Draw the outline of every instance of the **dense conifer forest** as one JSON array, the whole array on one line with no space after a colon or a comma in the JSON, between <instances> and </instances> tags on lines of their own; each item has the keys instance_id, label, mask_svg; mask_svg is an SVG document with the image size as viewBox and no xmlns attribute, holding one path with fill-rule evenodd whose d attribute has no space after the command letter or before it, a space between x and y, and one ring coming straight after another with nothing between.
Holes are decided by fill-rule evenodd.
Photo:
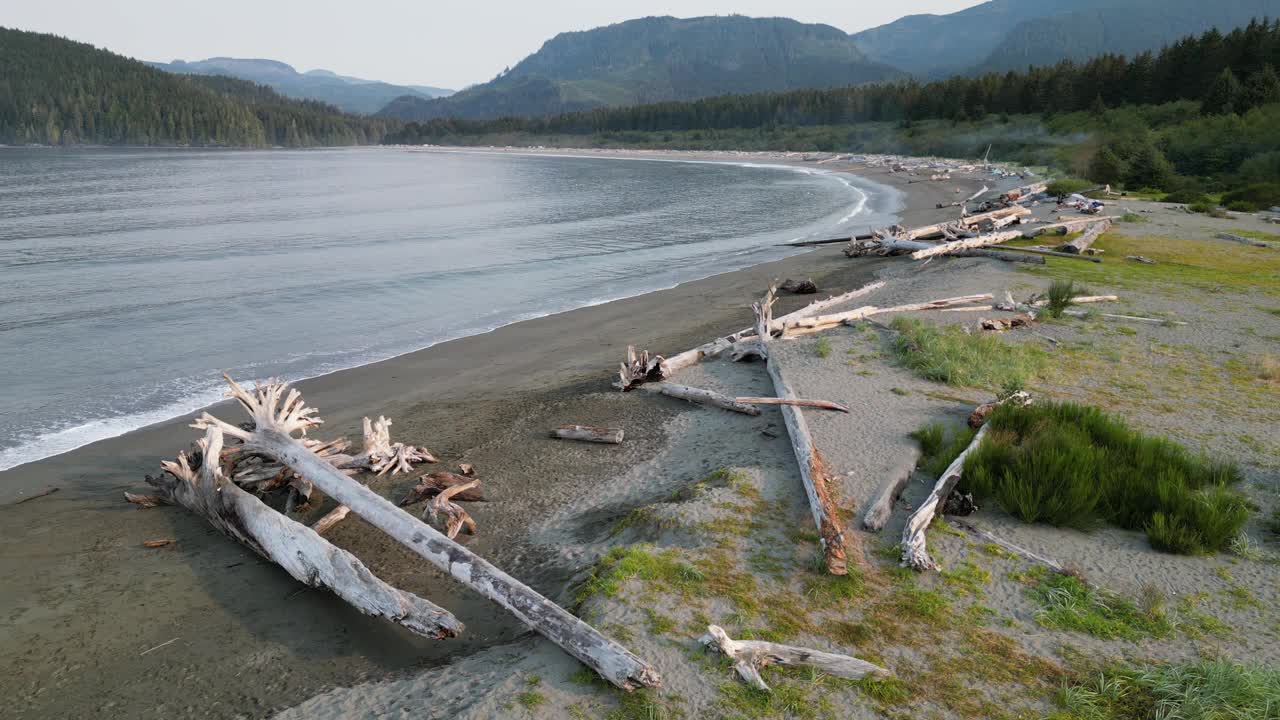
<instances>
[{"instance_id":1,"label":"dense conifer forest","mask_svg":"<svg viewBox=\"0 0 1280 720\"><path fill-rule=\"evenodd\" d=\"M377 144L388 130L399 126L395 121L346 115L324 103L287 99L265 86L221 76L181 76L167 73L120 55L50 35L0 28L0 143L65 145L94 144L303 147L325 145Z\"/></svg>"},{"instance_id":2,"label":"dense conifer forest","mask_svg":"<svg viewBox=\"0 0 1280 720\"><path fill-rule=\"evenodd\" d=\"M992 157L1058 165L1102 182L1173 190L1196 178L1225 186L1280 180L1280 22L1257 20L1225 35L1215 30L1181 40L1156 53L1144 53L1132 58L1107 54L1083 63L1066 62L1014 72L928 82L905 81L836 89L732 96L580 112L545 118L507 118L491 121L444 119L409 124L385 140L392 143L491 143L493 138L592 138L596 143L681 147L978 154L992 144Z\"/></svg>"}]
</instances>

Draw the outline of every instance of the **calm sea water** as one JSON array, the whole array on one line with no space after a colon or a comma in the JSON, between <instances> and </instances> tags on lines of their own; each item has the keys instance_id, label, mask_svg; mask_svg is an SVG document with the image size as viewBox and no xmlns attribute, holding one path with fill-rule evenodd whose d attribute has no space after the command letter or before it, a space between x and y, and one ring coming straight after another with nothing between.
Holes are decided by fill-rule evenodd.
<instances>
[{"instance_id":1,"label":"calm sea water","mask_svg":"<svg viewBox=\"0 0 1280 720\"><path fill-rule=\"evenodd\" d=\"M773 244L882 222L895 201L887 189L817 168L396 150L262 151L0 149L0 470L182 414L221 398L220 369L240 378L304 378L381 359L517 321L633 295L781 257L789 252Z\"/></svg>"}]
</instances>

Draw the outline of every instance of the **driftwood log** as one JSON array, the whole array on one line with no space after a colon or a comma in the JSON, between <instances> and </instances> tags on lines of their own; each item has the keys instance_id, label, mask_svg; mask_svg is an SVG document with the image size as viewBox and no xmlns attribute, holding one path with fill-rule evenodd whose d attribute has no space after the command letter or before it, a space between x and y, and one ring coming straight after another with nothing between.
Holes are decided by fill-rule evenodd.
<instances>
[{"instance_id":1,"label":"driftwood log","mask_svg":"<svg viewBox=\"0 0 1280 720\"><path fill-rule=\"evenodd\" d=\"M814 294L818 292L816 284L810 279L798 281L788 279L780 285L780 289L793 294Z\"/></svg>"},{"instance_id":2,"label":"driftwood log","mask_svg":"<svg viewBox=\"0 0 1280 720\"><path fill-rule=\"evenodd\" d=\"M848 257L860 257L868 255L889 255L907 253L934 248L934 244L901 238L880 236L870 240L853 240L843 252ZM1044 264L1043 258L1036 258L1025 254L982 248L955 251L951 255L957 257L985 257L1010 262Z\"/></svg>"},{"instance_id":3,"label":"driftwood log","mask_svg":"<svg viewBox=\"0 0 1280 720\"><path fill-rule=\"evenodd\" d=\"M1019 231L1004 231L945 243L932 247L916 251L911 254L912 259L920 260L940 255L952 254L958 251L976 249L998 244L1019 238L1023 235Z\"/></svg>"},{"instance_id":4,"label":"driftwood log","mask_svg":"<svg viewBox=\"0 0 1280 720\"><path fill-rule=\"evenodd\" d=\"M823 330L859 321L873 315L930 310L939 310L993 299L992 294L976 294L901 305L884 308L873 306L866 306L843 312L813 317L802 318L787 322L781 329L783 338Z\"/></svg>"},{"instance_id":5,"label":"driftwood log","mask_svg":"<svg viewBox=\"0 0 1280 720\"><path fill-rule=\"evenodd\" d=\"M401 507L407 507L430 499L449 489L470 483L474 477L444 471L422 476L419 481L398 504ZM473 487L455 493L450 496L457 501L482 502L487 500L481 492Z\"/></svg>"},{"instance_id":6,"label":"driftwood log","mask_svg":"<svg viewBox=\"0 0 1280 720\"><path fill-rule=\"evenodd\" d=\"M600 632L363 485L353 481L305 448L293 435L318 423L314 409L305 406L299 393L283 384L260 385L251 393L229 379L232 394L254 420L254 430L246 430L204 413L193 426L203 429L214 427L242 441L244 450L271 456L312 481L319 489L467 587L502 606L530 628L544 636L624 691L661 685L657 670Z\"/></svg>"},{"instance_id":7,"label":"driftwood log","mask_svg":"<svg viewBox=\"0 0 1280 720\"><path fill-rule=\"evenodd\" d=\"M735 399L740 403L746 403L770 405L783 405L797 407L809 407L847 413L851 412L848 407L830 401L788 398L754 397L740 397Z\"/></svg>"},{"instance_id":8,"label":"driftwood log","mask_svg":"<svg viewBox=\"0 0 1280 720\"><path fill-rule=\"evenodd\" d=\"M1113 216L1091 217L1057 222L1034 227L1023 231L1023 237L1028 239L1047 234L1056 235L1063 235L1082 230L1093 224L1104 221L1109 222L1115 221L1120 218Z\"/></svg>"},{"instance_id":9,"label":"driftwood log","mask_svg":"<svg viewBox=\"0 0 1280 720\"><path fill-rule=\"evenodd\" d=\"M620 428L614 428L573 425L568 425L553 429L550 436L560 439L606 444L620 444L624 438L624 430Z\"/></svg>"},{"instance_id":10,"label":"driftwood log","mask_svg":"<svg viewBox=\"0 0 1280 720\"><path fill-rule=\"evenodd\" d=\"M1091 225L1078 237L1058 247L1057 251L1077 255L1084 254L1110 226L1110 221L1100 221Z\"/></svg>"},{"instance_id":11,"label":"driftwood log","mask_svg":"<svg viewBox=\"0 0 1280 720\"><path fill-rule=\"evenodd\" d=\"M920 571L937 569L937 565L927 551L926 531L942 503L960 481L965 459L982 441L990 426L985 423L978 431L970 443L942 473L930 493L908 519L904 528L901 546L901 565ZM1002 401L1026 404L1031 402L1030 395L1019 392Z\"/></svg>"},{"instance_id":12,"label":"driftwood log","mask_svg":"<svg viewBox=\"0 0 1280 720\"><path fill-rule=\"evenodd\" d=\"M737 343L755 335L757 329L753 326L719 338L700 346L665 359L662 365L662 378L667 380L677 372L700 362L705 358L714 357L728 350ZM788 321L816 314L828 308L836 306L883 288L886 284L882 281L877 281L846 293L811 303L803 308L774 320L771 328L775 331Z\"/></svg>"},{"instance_id":13,"label":"driftwood log","mask_svg":"<svg viewBox=\"0 0 1280 720\"><path fill-rule=\"evenodd\" d=\"M1267 243L1255 239L1229 233L1217 233L1214 238L1221 239L1257 247L1268 247Z\"/></svg>"},{"instance_id":14,"label":"driftwood log","mask_svg":"<svg viewBox=\"0 0 1280 720\"><path fill-rule=\"evenodd\" d=\"M884 668L850 656L762 641L731 639L723 629L711 624L706 635L700 640L703 644L719 651L733 661L735 670L742 679L757 689L768 692L770 688L759 674L761 669L770 665L811 667L834 677L856 680L866 676L877 677L888 677L892 674Z\"/></svg>"},{"instance_id":15,"label":"driftwood log","mask_svg":"<svg viewBox=\"0 0 1280 720\"><path fill-rule=\"evenodd\" d=\"M823 549L825 566L830 573L840 575L848 574L846 545L851 552L857 565L866 565L861 546L854 534L846 535L830 487L831 479L820 453L814 445L807 423L801 411L794 406L782 405L781 409L799 467L802 480ZM796 399L796 395L782 370L780 361L768 351L771 339L772 309L775 300L773 288L770 288L765 297L753 306L756 316L756 328L761 350L765 356L766 369L773 383L777 398Z\"/></svg>"},{"instance_id":16,"label":"driftwood log","mask_svg":"<svg viewBox=\"0 0 1280 720\"><path fill-rule=\"evenodd\" d=\"M760 409L751 404L749 398L733 398L713 391L676 384L663 382L659 383L639 386L642 391L658 394L694 403L722 409L752 416L757 416L761 414Z\"/></svg>"},{"instance_id":17,"label":"driftwood log","mask_svg":"<svg viewBox=\"0 0 1280 720\"><path fill-rule=\"evenodd\" d=\"M867 530L878 531L884 528L892 514L893 506L910 480L911 470L909 469L894 476L889 477L880 487L875 498L863 518L863 525Z\"/></svg>"},{"instance_id":18,"label":"driftwood log","mask_svg":"<svg viewBox=\"0 0 1280 720\"><path fill-rule=\"evenodd\" d=\"M125 493L129 501L147 508L162 504L179 505L202 517L216 529L281 567L297 580L309 586L327 588L365 614L385 618L423 636L435 638L454 637L464 626L449 612L411 593L396 589L378 578L353 555L331 544L314 531L271 508L251 493L242 489L223 474L219 461L223 445L223 430L211 424L199 444L198 458L180 452L176 462L164 462L162 475L146 478L157 494L142 496ZM318 457L315 462L346 482L350 481Z\"/></svg>"}]
</instances>

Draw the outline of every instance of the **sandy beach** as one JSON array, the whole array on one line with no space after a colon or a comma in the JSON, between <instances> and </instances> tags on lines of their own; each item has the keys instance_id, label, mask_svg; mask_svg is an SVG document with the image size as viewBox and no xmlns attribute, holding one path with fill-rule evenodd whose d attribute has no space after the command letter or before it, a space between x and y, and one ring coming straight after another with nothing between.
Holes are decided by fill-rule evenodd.
<instances>
[{"instance_id":1,"label":"sandy beach","mask_svg":"<svg viewBox=\"0 0 1280 720\"><path fill-rule=\"evenodd\" d=\"M610 692L575 680L578 663L352 516L329 535L389 582L433 600L468 624L461 639L432 643L360 615L326 592L310 590L178 508L138 511L120 497L195 437L184 417L0 474L1 603L7 610L0 642L1 683L13 717L381 717L604 716L622 702ZM753 418L611 390L609 374L631 344L670 355L750 324L750 304L774 278L812 278L826 296L882 278L890 284L866 302L882 305L973 293L1041 288L1061 264L1030 270L983 259L943 259L921 266L899 258L849 260L833 245L804 254L629 299L524 322L396 358L299 383L310 405L320 408L328 434L357 438L362 416L384 414L393 419L395 438L426 445L447 464L474 463L492 501L469 507L481 529L466 545L553 599L573 604L573 586L609 548L650 542L701 562L718 552L742 565L762 598L804 603L803 575L814 549L808 510L777 410ZM1277 483L1276 387L1214 374L1230 360L1274 354L1280 331L1274 297L1222 286L1209 303L1161 286L1091 283L1093 291L1122 294L1118 311L1181 318L1191 326L1138 325L1130 334L1103 323L1046 323L1040 330L1061 343L1060 368L1037 384L1052 395L1120 406L1139 427L1243 459L1251 496L1269 510ZM1043 631L1020 584L1006 577L1016 560L984 558L993 567L982 605L1009 623L989 631L1016 643L1017 657L1056 657L1066 644L1087 653L1180 657L1211 647L1232 656L1277 659L1273 607L1222 601L1236 588L1265 599L1280 580L1277 564L1218 556L1190 558L1154 553L1139 533L1105 529L1088 534L1021 525L985 509L977 519L1018 543L1107 578L1111 590L1131 594L1154 582L1172 597L1208 592L1213 613L1229 626L1269 628L1254 634L1132 644ZM846 404L852 414L808 414L817 442L842 480L842 506L854 519L885 477L911 472L920 454L908 433L934 418L961 418L989 392L938 386L892 364L878 330L843 327L830 333L831 357L820 357L812 337L781 344L801 393ZM579 612L658 666L665 679L662 700L693 718L722 710L724 671L688 671L698 623L735 614L733 602L714 597L695 607L631 581L614 597L591 598ZM954 211L934 208L991 182L982 176L913 184L879 169L829 164L824 169L847 170L903 191L902 223L917 225L953 218ZM1141 202L1152 222L1119 228L1126 236L1159 236L1162 243L1209 243L1216 228L1263 227L1256 219L1216 220ZM689 370L681 382L740 395L770 395L772 388L758 366L713 362ZM703 529L732 522L742 488L715 486L689 497L682 492L722 466L740 471L757 507L748 532L713 535ZM1100 367L1096 353L1074 350L1084 342L1107 343L1112 364L1142 369L1147 396L1114 382L1080 383L1078 372ZM567 423L625 426L628 441L617 447L568 444L546 438L548 428ZM918 472L881 537L864 537L869 555L896 540L908 507L929 490ZM821 611L797 632L797 645L839 647L816 627L849 620L835 608ZM945 565L978 560L971 539L938 533L936 552ZM852 688L837 686L823 702L842 702L840 717L883 717ZM909 673L913 650L886 650L884 638L861 639L856 649ZM1177 392L1215 414L1213 433L1166 405ZM397 500L414 479L403 476L370 481L378 492ZM1198 382L1176 384L1160 363L1186 365ZM670 522L618 525L639 508ZM969 314L926 313L935 322L973 323ZM777 312L795 310L813 297L783 296ZM175 545L153 551L141 545L151 538L174 538ZM939 699L929 699L941 717L960 716ZM19 504L11 503L55 486L60 492ZM1011 342L1044 343L1038 337L1009 333ZM935 576L920 581L925 588L951 587ZM539 702L517 700L536 686ZM237 419L237 410L221 405L216 412Z\"/></svg>"}]
</instances>

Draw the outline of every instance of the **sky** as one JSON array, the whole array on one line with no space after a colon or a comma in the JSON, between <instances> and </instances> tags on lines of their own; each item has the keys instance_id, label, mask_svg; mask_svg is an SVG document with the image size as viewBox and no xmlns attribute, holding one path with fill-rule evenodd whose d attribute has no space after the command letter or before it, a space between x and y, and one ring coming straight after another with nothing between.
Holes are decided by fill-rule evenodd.
<instances>
[{"instance_id":1,"label":"sky","mask_svg":"<svg viewBox=\"0 0 1280 720\"><path fill-rule=\"evenodd\" d=\"M456 89L487 80L532 53L558 32L586 29L650 15L698 16L713 15L785 16L804 22L829 24L851 33L884 24L906 14L954 12L981 0L901 0L892 4L865 0L764 0L657 2L628 2L620 0L541 0L506 3L427 0L216 0L47 0L43 2L0 1L0 26L57 34L143 60L194 60L218 56L269 58L284 61L300 71L322 68L343 74L401 84L419 84Z\"/></svg>"}]
</instances>

